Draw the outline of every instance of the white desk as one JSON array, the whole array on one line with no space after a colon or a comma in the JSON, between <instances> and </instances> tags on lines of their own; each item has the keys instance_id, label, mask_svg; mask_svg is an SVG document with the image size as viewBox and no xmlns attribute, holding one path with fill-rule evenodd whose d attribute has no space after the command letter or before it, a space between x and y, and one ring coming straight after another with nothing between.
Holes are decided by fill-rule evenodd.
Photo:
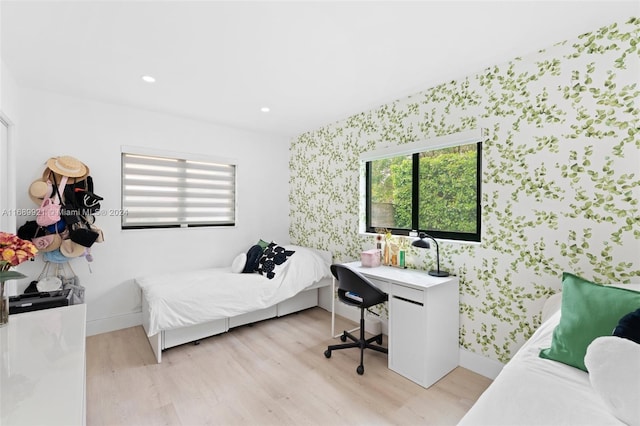
<instances>
[{"instance_id":1,"label":"white desk","mask_svg":"<svg viewBox=\"0 0 640 426\"><path fill-rule=\"evenodd\" d=\"M457 366L459 362L459 311L458 278L452 276L443 278L433 277L422 271L383 266L372 268L362 267L359 261L344 264L367 277L370 281L389 296L389 354L388 365L390 369L425 387L429 387ZM335 297L333 297L332 308L332 335L335 334ZM334 279L332 295L335 295L335 279Z\"/></svg>"},{"instance_id":2,"label":"white desk","mask_svg":"<svg viewBox=\"0 0 640 426\"><path fill-rule=\"evenodd\" d=\"M86 305L80 304L71 306L10 315L8 325L0 328L0 425L85 425L85 373Z\"/></svg>"}]
</instances>

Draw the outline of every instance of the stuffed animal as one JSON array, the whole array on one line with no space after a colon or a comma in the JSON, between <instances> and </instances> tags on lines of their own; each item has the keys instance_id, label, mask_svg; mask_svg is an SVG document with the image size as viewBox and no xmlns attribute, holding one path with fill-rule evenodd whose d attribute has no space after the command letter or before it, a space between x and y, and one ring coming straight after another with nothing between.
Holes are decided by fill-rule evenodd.
<instances>
[{"instance_id":1,"label":"stuffed animal","mask_svg":"<svg viewBox=\"0 0 640 426\"><path fill-rule=\"evenodd\" d=\"M628 339L640 344L640 309L637 309L636 311L629 313L624 316L619 320L618 324L613 331L612 335L615 336Z\"/></svg>"}]
</instances>

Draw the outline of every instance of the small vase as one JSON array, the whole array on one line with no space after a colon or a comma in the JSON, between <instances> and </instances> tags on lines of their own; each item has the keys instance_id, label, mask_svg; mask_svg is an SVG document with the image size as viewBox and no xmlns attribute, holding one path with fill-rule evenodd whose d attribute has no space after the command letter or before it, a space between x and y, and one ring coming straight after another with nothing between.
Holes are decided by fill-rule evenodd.
<instances>
[{"instance_id":1,"label":"small vase","mask_svg":"<svg viewBox=\"0 0 640 426\"><path fill-rule=\"evenodd\" d=\"M384 249L383 264L388 266L389 264L390 266L390 244L388 243L386 243Z\"/></svg>"},{"instance_id":2,"label":"small vase","mask_svg":"<svg viewBox=\"0 0 640 426\"><path fill-rule=\"evenodd\" d=\"M5 282L0 280L0 327L4 326L8 324L9 316L9 298L5 294Z\"/></svg>"},{"instance_id":3,"label":"small vase","mask_svg":"<svg viewBox=\"0 0 640 426\"><path fill-rule=\"evenodd\" d=\"M9 299L8 295L5 295L5 281L15 279L25 278L26 276L20 272L9 270L7 265L3 265L3 269L0 272L0 327L8 324L9 318Z\"/></svg>"}]
</instances>

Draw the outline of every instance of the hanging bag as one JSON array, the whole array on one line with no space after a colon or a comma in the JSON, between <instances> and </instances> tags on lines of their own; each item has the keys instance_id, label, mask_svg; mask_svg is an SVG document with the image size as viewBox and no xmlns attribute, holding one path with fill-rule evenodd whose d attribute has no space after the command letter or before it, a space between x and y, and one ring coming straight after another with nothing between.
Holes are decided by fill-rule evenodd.
<instances>
[{"instance_id":1,"label":"hanging bag","mask_svg":"<svg viewBox=\"0 0 640 426\"><path fill-rule=\"evenodd\" d=\"M41 226L47 226L52 225L60 221L61 218L60 213L60 203L59 194L56 187L56 195L52 198L45 198L42 202L41 206L37 209L36 220L37 224ZM68 178L65 175L60 182L63 188L63 190Z\"/></svg>"},{"instance_id":2,"label":"hanging bag","mask_svg":"<svg viewBox=\"0 0 640 426\"><path fill-rule=\"evenodd\" d=\"M90 228L91 226L84 216L80 216L80 221L72 226L69 234L69 238L74 242L84 247L88 248L92 246L100 236L100 233Z\"/></svg>"},{"instance_id":3,"label":"hanging bag","mask_svg":"<svg viewBox=\"0 0 640 426\"><path fill-rule=\"evenodd\" d=\"M65 191L67 185L63 185L61 180L61 188L59 189L54 175L52 174L55 190L56 196L61 200L60 205L60 215L65 221L66 225L72 225L80 221L80 215L81 213L77 206L75 205L73 197L67 197ZM64 197L60 194L65 194L65 197Z\"/></svg>"},{"instance_id":4,"label":"hanging bag","mask_svg":"<svg viewBox=\"0 0 640 426\"><path fill-rule=\"evenodd\" d=\"M96 213L100 208L100 202L103 198L93 192L93 181L91 176L87 176L84 182L84 188L76 187L75 184L73 189L74 193L75 204L81 209L84 216Z\"/></svg>"},{"instance_id":5,"label":"hanging bag","mask_svg":"<svg viewBox=\"0 0 640 426\"><path fill-rule=\"evenodd\" d=\"M68 262L60 263L53 263L46 261L42 271L37 279L38 282L48 277L58 277L61 281L63 291L64 290L69 289L71 293L70 304L82 304L85 300L85 287L80 284L79 278Z\"/></svg>"}]
</instances>

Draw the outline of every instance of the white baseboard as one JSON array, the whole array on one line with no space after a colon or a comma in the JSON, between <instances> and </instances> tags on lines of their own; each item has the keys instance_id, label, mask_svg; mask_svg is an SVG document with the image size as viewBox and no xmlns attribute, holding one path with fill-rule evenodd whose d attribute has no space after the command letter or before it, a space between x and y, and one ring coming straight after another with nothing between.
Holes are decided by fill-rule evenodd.
<instances>
[{"instance_id":1,"label":"white baseboard","mask_svg":"<svg viewBox=\"0 0 640 426\"><path fill-rule=\"evenodd\" d=\"M501 362L494 360L467 350L460 347L459 356L459 365L462 367L491 379L495 379L501 371L504 366Z\"/></svg>"},{"instance_id":2,"label":"white baseboard","mask_svg":"<svg viewBox=\"0 0 640 426\"><path fill-rule=\"evenodd\" d=\"M136 326L142 324L142 312L135 312L102 319L93 320L87 321L86 335L90 336Z\"/></svg>"}]
</instances>

